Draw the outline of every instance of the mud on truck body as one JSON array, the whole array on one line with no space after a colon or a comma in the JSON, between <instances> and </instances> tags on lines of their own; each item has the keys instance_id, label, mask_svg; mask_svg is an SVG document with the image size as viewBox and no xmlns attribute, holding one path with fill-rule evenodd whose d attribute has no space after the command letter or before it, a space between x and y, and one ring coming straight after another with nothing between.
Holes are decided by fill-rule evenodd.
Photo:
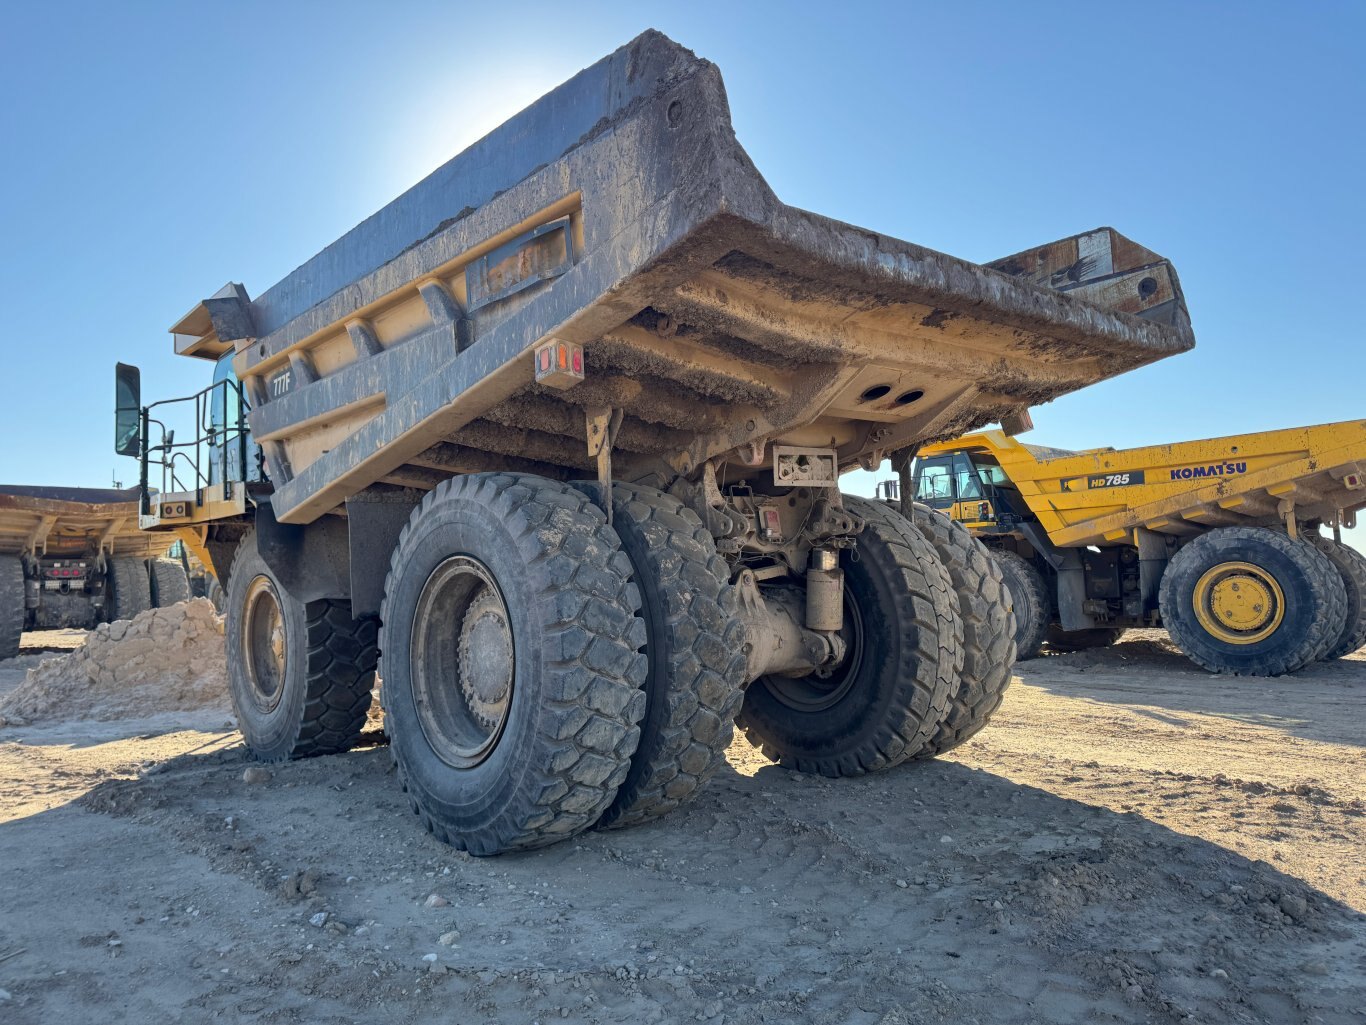
<instances>
[{"instance_id":1,"label":"mud on truck body","mask_svg":"<svg viewBox=\"0 0 1366 1025\"><path fill-rule=\"evenodd\" d=\"M938 514L840 494L840 474L891 459L904 467L920 442L1019 417L1031 405L1189 348L1193 340L1176 275L1167 261L1106 228L1048 245L994 270L781 204L735 139L718 69L651 31L569 80L445 165L254 300L236 283L194 307L173 329L178 353L219 361L219 385L240 418L197 440L220 452L193 486L144 498L143 526L182 531L225 586L231 692L247 744L267 761L343 750L358 739L381 654L386 733L412 809L434 834L477 855L544 845L590 827L644 822L688 801L722 762L735 722L771 757L801 771L850 776L945 751L980 729L999 703L1014 657L1010 605L992 562L965 531ZM157 467L160 436L135 400L121 403L126 420L141 419L141 458Z\"/></svg>"}]
</instances>

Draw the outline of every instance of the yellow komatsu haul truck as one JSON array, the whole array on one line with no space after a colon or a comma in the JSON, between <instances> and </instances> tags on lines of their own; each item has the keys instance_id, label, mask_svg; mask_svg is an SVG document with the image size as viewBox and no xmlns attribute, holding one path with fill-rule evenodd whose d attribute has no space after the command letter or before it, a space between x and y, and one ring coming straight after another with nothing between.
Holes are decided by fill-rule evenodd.
<instances>
[{"instance_id":1,"label":"yellow komatsu haul truck","mask_svg":"<svg viewBox=\"0 0 1366 1025\"><path fill-rule=\"evenodd\" d=\"M1000 431L985 431L921 448L911 473L915 499L965 525L994 551L1013 597L1020 657L1031 657L1046 643L1058 650L1110 645L1129 627L1165 627L1187 656L1207 670L1245 675L1280 675L1320 659L1342 657L1366 644L1366 558L1340 541L1341 528L1355 526L1357 510L1366 505L1366 420L1122 450L1106 448L1075 452L1024 444Z\"/></svg>"}]
</instances>

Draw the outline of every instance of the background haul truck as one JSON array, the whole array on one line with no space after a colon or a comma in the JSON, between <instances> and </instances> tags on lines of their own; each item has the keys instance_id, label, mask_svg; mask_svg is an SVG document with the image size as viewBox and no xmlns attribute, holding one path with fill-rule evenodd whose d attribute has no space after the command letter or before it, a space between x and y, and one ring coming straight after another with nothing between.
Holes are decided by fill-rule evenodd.
<instances>
[{"instance_id":1,"label":"background haul truck","mask_svg":"<svg viewBox=\"0 0 1366 1025\"><path fill-rule=\"evenodd\" d=\"M183 565L163 557L172 539L138 530L139 490L85 489L0 485L0 660L18 656L23 631L67 628L93 629L98 623L130 618L150 608L170 605L188 598L191 594Z\"/></svg>"},{"instance_id":2,"label":"background haul truck","mask_svg":"<svg viewBox=\"0 0 1366 1025\"><path fill-rule=\"evenodd\" d=\"M143 482L176 451L184 478L143 497L143 527L180 530L225 586L231 694L249 747L267 761L343 750L358 737L381 648L386 733L412 808L434 834L477 855L544 845L592 826L639 823L689 800L723 759L735 720L769 756L802 771L849 776L949 749L982 727L999 703L1014 657L1011 607L987 551L947 518L840 495L840 473L1026 410L1031 405L1189 348L1194 340L1171 264L1106 228L983 267L782 205L736 142L718 69L652 31L579 74L468 149L254 300L235 283L194 307L173 329L177 353L216 361L215 383L193 400L201 436L173 446L161 439L170 404L141 407L134 368L118 368L118 450L143 458Z\"/></svg>"},{"instance_id":3,"label":"background haul truck","mask_svg":"<svg viewBox=\"0 0 1366 1025\"><path fill-rule=\"evenodd\" d=\"M1070 452L1027 445L995 430L921 448L913 473L916 499L960 522L992 548L1014 599L1019 657L1033 657L1044 643L1068 651L1113 643L1127 627L1164 626L1189 658L1210 671L1254 675L1290 673L1315 660L1340 657L1366 645L1366 557L1340 541L1340 529L1356 525L1356 511L1366 505L1366 420L1131 449Z\"/></svg>"}]
</instances>

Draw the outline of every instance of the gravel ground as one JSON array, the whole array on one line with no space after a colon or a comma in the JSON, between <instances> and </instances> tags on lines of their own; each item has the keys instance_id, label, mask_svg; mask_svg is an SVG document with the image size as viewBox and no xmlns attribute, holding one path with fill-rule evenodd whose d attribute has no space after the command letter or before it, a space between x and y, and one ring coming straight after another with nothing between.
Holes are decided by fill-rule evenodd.
<instances>
[{"instance_id":1,"label":"gravel ground","mask_svg":"<svg viewBox=\"0 0 1366 1025\"><path fill-rule=\"evenodd\" d=\"M1366 661L1360 656L1280 680L1227 680L1201 674L1150 631L1108 650L1025 662L994 725L952 756L859 780L813 780L770 765L741 739L730 751L730 766L694 805L645 828L589 834L541 852L478 861L423 834L400 796L377 725L354 753L264 769L247 761L231 722L215 709L109 722L65 721L0 730L0 1022L74 1021L415 1022L797 1022L896 1025L939 1022L1363 1022L1366 1003ZM25 657L0 666L0 694L18 684Z\"/></svg>"}]
</instances>

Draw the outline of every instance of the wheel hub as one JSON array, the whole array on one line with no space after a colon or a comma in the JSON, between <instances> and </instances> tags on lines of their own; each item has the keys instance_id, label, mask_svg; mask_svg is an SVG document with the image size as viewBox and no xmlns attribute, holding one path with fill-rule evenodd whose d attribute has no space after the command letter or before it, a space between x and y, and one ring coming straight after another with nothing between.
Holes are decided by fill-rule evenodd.
<instances>
[{"instance_id":1,"label":"wheel hub","mask_svg":"<svg viewBox=\"0 0 1366 1025\"><path fill-rule=\"evenodd\" d=\"M470 768L485 760L496 747L506 726L515 691L516 666L514 640L505 603L489 570L479 561L464 555L451 557L432 570L415 606L410 654L418 721L434 752L453 768Z\"/></svg>"},{"instance_id":2,"label":"wheel hub","mask_svg":"<svg viewBox=\"0 0 1366 1025\"><path fill-rule=\"evenodd\" d=\"M272 581L264 575L258 575L248 585L243 603L242 632L241 640L247 678L251 686L253 700L262 711L270 712L278 705L283 692L287 668L286 629L278 594Z\"/></svg>"},{"instance_id":3,"label":"wheel hub","mask_svg":"<svg viewBox=\"0 0 1366 1025\"><path fill-rule=\"evenodd\" d=\"M513 655L510 631L501 602L493 592L484 590L470 605L462 626L460 640L460 672L462 692L474 718L486 729L492 729L502 717L512 685Z\"/></svg>"},{"instance_id":4,"label":"wheel hub","mask_svg":"<svg viewBox=\"0 0 1366 1025\"><path fill-rule=\"evenodd\" d=\"M1210 569L1197 580L1193 598L1197 619L1210 634L1228 643L1244 645L1256 643L1270 636L1279 626L1284 616L1285 601L1280 585L1269 571L1252 563L1233 562L1221 564Z\"/></svg>"},{"instance_id":5,"label":"wheel hub","mask_svg":"<svg viewBox=\"0 0 1366 1025\"><path fill-rule=\"evenodd\" d=\"M846 586L843 597L844 623L832 646L838 660L814 670L796 675L771 674L761 677L760 681L778 701L797 711L814 713L831 709L845 698L857 678L864 651L863 616L855 598Z\"/></svg>"}]
</instances>

